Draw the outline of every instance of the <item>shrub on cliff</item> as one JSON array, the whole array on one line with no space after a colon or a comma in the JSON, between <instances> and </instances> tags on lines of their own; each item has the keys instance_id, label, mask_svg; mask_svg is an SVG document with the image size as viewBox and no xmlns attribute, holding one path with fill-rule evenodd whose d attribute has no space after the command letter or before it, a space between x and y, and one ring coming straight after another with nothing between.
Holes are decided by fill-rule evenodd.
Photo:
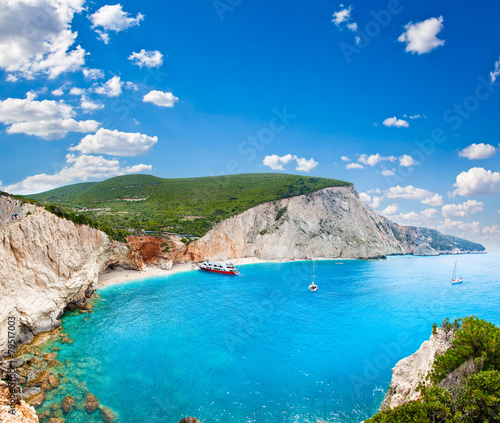
<instances>
[{"instance_id":1,"label":"shrub on cliff","mask_svg":"<svg viewBox=\"0 0 500 423\"><path fill-rule=\"evenodd\" d=\"M444 327L455 331L455 337L452 342L452 346L442 355L437 357L434 363L432 371L429 376L431 386L421 386L421 400L404 403L398 407L379 412L365 423L434 422L454 422L475 423L500 422L500 329L491 323L473 316L450 323L447 319L444 323Z\"/></svg>"}]
</instances>

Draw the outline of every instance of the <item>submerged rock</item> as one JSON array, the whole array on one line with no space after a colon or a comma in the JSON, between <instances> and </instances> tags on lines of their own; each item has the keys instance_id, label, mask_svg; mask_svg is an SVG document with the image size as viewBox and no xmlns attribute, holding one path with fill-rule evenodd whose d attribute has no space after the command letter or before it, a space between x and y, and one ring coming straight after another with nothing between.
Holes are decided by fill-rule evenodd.
<instances>
[{"instance_id":1,"label":"submerged rock","mask_svg":"<svg viewBox=\"0 0 500 423\"><path fill-rule=\"evenodd\" d=\"M199 420L193 417L185 417L178 422L181 423L200 423Z\"/></svg>"},{"instance_id":2,"label":"submerged rock","mask_svg":"<svg viewBox=\"0 0 500 423\"><path fill-rule=\"evenodd\" d=\"M98 398L94 395L90 393L89 393L85 399L85 407L87 412L89 413L93 413L99 406L99 402Z\"/></svg>"},{"instance_id":3,"label":"submerged rock","mask_svg":"<svg viewBox=\"0 0 500 423\"><path fill-rule=\"evenodd\" d=\"M26 385L29 387L30 386L41 386L43 382L47 381L50 374L51 373L47 370L36 372L37 371L29 372Z\"/></svg>"},{"instance_id":4,"label":"submerged rock","mask_svg":"<svg viewBox=\"0 0 500 423\"><path fill-rule=\"evenodd\" d=\"M106 423L113 423L117 420L117 416L115 412L108 407L102 406L100 408L102 420Z\"/></svg>"},{"instance_id":5,"label":"submerged rock","mask_svg":"<svg viewBox=\"0 0 500 423\"><path fill-rule=\"evenodd\" d=\"M71 412L73 409L76 403L76 401L75 397L67 395L63 400L61 405L62 407L62 409L66 414Z\"/></svg>"},{"instance_id":6,"label":"submerged rock","mask_svg":"<svg viewBox=\"0 0 500 423\"><path fill-rule=\"evenodd\" d=\"M44 391L42 391L37 394L31 396L26 399L26 402L30 405L36 408L43 404L43 403L45 399L46 395Z\"/></svg>"},{"instance_id":7,"label":"submerged rock","mask_svg":"<svg viewBox=\"0 0 500 423\"><path fill-rule=\"evenodd\" d=\"M59 379L57 375L51 374L48 378L48 382L52 388L57 388L59 385L60 384Z\"/></svg>"}]
</instances>

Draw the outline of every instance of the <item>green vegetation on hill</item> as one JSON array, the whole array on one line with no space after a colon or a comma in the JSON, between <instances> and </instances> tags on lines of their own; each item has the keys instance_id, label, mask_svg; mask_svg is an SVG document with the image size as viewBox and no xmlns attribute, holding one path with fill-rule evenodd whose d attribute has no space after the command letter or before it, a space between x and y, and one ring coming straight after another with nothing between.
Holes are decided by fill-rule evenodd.
<instances>
[{"instance_id":1,"label":"green vegetation on hill","mask_svg":"<svg viewBox=\"0 0 500 423\"><path fill-rule=\"evenodd\" d=\"M452 347L443 355L437 357L434 363L432 371L428 377L431 384L420 388L423 399L402 404L398 407L377 413L373 418L367 420L366 423L389 423L412 422L416 423L445 422L483 423L500 421L500 329L491 323L473 316L463 319L459 319L452 323L446 319L441 326L447 331L454 331L455 336L452 342Z\"/></svg>"},{"instance_id":2,"label":"green vegetation on hill","mask_svg":"<svg viewBox=\"0 0 500 423\"><path fill-rule=\"evenodd\" d=\"M158 232L162 230L178 233L202 236L217 223L232 216L262 203L314 192L327 187L352 185L347 182L332 179L294 175L261 173L192 178L164 179L148 175L129 175L112 178L102 182L78 184L64 187L30 196L36 200L79 210L100 223L116 228L128 228Z\"/></svg>"}]
</instances>

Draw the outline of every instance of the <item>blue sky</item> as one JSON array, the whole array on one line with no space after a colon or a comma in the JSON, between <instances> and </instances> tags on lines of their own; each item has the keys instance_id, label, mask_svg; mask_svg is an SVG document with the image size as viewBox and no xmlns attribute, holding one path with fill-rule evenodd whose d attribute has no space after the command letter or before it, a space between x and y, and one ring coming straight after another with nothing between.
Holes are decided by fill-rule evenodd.
<instances>
[{"instance_id":1,"label":"blue sky","mask_svg":"<svg viewBox=\"0 0 500 423\"><path fill-rule=\"evenodd\" d=\"M230 0L141 2L86 2L82 0L0 0L0 79L0 142L2 147L1 186L6 191L27 194L77 182L99 180L120 174L143 172L163 177L185 177L247 172L283 172L336 178L354 182L363 200L380 213L401 224L428 226L483 243L490 249L500 249L500 175L499 171L500 41L498 30L499 3L487 0L479 7L448 1L387 1L317 2L313 5L297 1Z\"/></svg>"}]
</instances>

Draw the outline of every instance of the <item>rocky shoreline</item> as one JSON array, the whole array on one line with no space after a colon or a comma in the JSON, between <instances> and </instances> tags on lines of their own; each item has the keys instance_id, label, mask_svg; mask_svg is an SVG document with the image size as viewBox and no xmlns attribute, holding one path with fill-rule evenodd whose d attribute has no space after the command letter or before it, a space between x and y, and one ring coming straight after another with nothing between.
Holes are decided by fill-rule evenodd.
<instances>
[{"instance_id":1,"label":"rocky shoreline","mask_svg":"<svg viewBox=\"0 0 500 423\"><path fill-rule=\"evenodd\" d=\"M72 363L70 359L62 362L58 359L62 344L72 344L73 340L60 327L50 331L37 335L31 342L20 347L15 358L5 362L7 366L14 369L22 394L18 397L19 403L16 409L22 415L25 409L36 411L35 420L32 414L28 413L30 419L25 422L54 423L64 423L68 417L74 418L80 413L79 420L88 423L113 423L118 421L118 415L110 408L100 403L99 399L87 389L86 382L70 374L76 368L84 367L87 363ZM67 313L76 314L92 313L98 297L93 295L90 301L68 310ZM8 410L2 410L2 419ZM2 378L6 378L7 374L2 374ZM19 414L16 418L22 418Z\"/></svg>"}]
</instances>

